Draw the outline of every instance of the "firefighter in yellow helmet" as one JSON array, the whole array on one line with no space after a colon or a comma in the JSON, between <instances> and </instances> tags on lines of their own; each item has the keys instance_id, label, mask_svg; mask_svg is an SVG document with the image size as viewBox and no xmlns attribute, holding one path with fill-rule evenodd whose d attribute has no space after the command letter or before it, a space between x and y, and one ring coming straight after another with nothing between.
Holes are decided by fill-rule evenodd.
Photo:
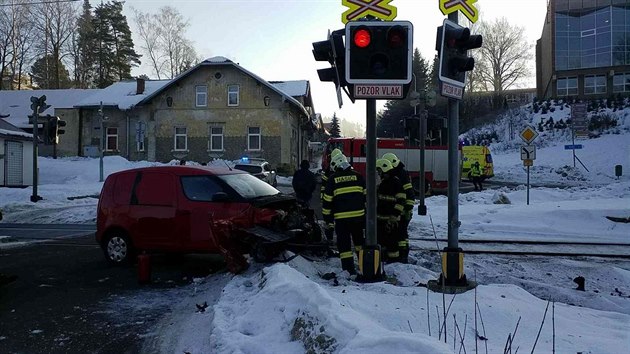
<instances>
[{"instance_id":1,"label":"firefighter in yellow helmet","mask_svg":"<svg viewBox=\"0 0 630 354\"><path fill-rule=\"evenodd\" d=\"M400 256L398 243L400 239L399 234L399 224L401 215L404 211L404 207L406 200L406 195L399 179L395 176L393 167L390 161L386 159L377 159L376 165L381 181L377 189L377 229L378 243L384 248L384 261L388 263L397 262Z\"/></svg>"},{"instance_id":2,"label":"firefighter in yellow helmet","mask_svg":"<svg viewBox=\"0 0 630 354\"><path fill-rule=\"evenodd\" d=\"M322 214L330 230L333 226L337 236L337 246L343 270L347 271L351 274L356 274L352 244L354 242L355 249L358 253L364 244L365 214L365 182L363 176L353 169L343 154L339 154L330 162L335 172L329 177L323 197Z\"/></svg>"},{"instance_id":3,"label":"firefighter in yellow helmet","mask_svg":"<svg viewBox=\"0 0 630 354\"><path fill-rule=\"evenodd\" d=\"M403 162L393 153L386 153L381 157L390 161L393 167L393 173L400 181L403 187L404 192L406 195L406 200L404 206L404 210L399 224L400 228L399 234L401 239L398 242L400 256L398 260L402 263L408 263L409 245L409 240L408 227L413 215L413 210L415 199L415 193L408 173Z\"/></svg>"},{"instance_id":4,"label":"firefighter in yellow helmet","mask_svg":"<svg viewBox=\"0 0 630 354\"><path fill-rule=\"evenodd\" d=\"M332 165L333 159L342 153L341 149L336 148L331 151L329 160L329 164L328 168L322 171L321 179L320 198L323 206L323 198L326 186L328 182L329 177L334 173L334 169ZM333 228L327 228L325 232L325 236L328 241L332 241L333 237Z\"/></svg>"}]
</instances>

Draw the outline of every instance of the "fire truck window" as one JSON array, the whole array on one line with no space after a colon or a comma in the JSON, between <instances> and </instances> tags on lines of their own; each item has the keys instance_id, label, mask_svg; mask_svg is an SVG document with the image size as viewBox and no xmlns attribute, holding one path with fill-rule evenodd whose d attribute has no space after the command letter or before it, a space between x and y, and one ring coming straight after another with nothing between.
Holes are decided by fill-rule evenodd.
<instances>
[{"instance_id":1,"label":"fire truck window","mask_svg":"<svg viewBox=\"0 0 630 354\"><path fill-rule=\"evenodd\" d=\"M360 149L360 156L366 156L366 148L365 144L361 144Z\"/></svg>"}]
</instances>

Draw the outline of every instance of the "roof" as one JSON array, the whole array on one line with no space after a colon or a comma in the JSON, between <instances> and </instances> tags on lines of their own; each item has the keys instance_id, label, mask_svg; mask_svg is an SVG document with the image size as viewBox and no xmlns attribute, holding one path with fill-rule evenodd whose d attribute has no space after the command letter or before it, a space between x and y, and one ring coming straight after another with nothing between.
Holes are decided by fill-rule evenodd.
<instances>
[{"instance_id":1,"label":"roof","mask_svg":"<svg viewBox=\"0 0 630 354\"><path fill-rule=\"evenodd\" d=\"M54 109L65 108L72 108L77 101L87 97L99 91L98 89L61 89L57 90L0 90L0 116L10 115L4 120L17 127L24 128L30 128L28 121L28 115L32 114L30 98L34 96L39 97L46 94L46 103L51 106L40 114L54 114Z\"/></svg>"},{"instance_id":2,"label":"roof","mask_svg":"<svg viewBox=\"0 0 630 354\"><path fill-rule=\"evenodd\" d=\"M168 82L158 89L154 91L137 104L141 105L149 102L153 98L180 80L188 76L202 66L232 66L245 73L277 93L304 113L305 116L309 117L309 114L305 107L297 100L293 97L292 93L286 92L260 77L228 59L221 56L216 56L205 60L184 72ZM287 88L294 89L294 85L292 84ZM295 83L295 87L296 89L299 85ZM300 90L297 88L296 92Z\"/></svg>"},{"instance_id":3,"label":"roof","mask_svg":"<svg viewBox=\"0 0 630 354\"><path fill-rule=\"evenodd\" d=\"M309 82L306 80L296 80L294 81L270 81L269 83L278 89L289 95L293 97L299 97L308 95L309 87Z\"/></svg>"},{"instance_id":4,"label":"roof","mask_svg":"<svg viewBox=\"0 0 630 354\"><path fill-rule=\"evenodd\" d=\"M27 138L32 139L33 135L25 132L22 130L7 122L3 119L0 118L0 136L6 136L17 137L27 139Z\"/></svg>"},{"instance_id":5,"label":"roof","mask_svg":"<svg viewBox=\"0 0 630 354\"><path fill-rule=\"evenodd\" d=\"M116 107L121 110L130 110L148 97L160 90L173 80L145 80L145 88L142 94L136 94L137 90L137 80L129 80L117 82L103 89L92 95L81 100L75 100L74 107L98 107L101 103L105 106L110 107Z\"/></svg>"}]
</instances>

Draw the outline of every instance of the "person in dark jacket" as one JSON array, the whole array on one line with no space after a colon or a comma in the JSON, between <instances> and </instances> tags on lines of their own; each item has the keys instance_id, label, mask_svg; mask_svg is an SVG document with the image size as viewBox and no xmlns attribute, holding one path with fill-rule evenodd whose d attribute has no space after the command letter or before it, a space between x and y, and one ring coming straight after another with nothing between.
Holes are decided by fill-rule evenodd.
<instances>
[{"instance_id":1,"label":"person in dark jacket","mask_svg":"<svg viewBox=\"0 0 630 354\"><path fill-rule=\"evenodd\" d=\"M401 216L399 226L400 228L399 233L400 239L398 243L400 256L399 258L399 262L404 263L408 263L409 245L409 240L408 227L413 215L413 209L415 201L415 193L408 172L405 168L405 166L395 154L391 153L385 153L382 158L391 162L393 169L392 173L398 178L403 187L404 192L406 195L406 200L404 206L404 210Z\"/></svg>"},{"instance_id":2,"label":"person in dark jacket","mask_svg":"<svg viewBox=\"0 0 630 354\"><path fill-rule=\"evenodd\" d=\"M343 154L339 154L333 160L331 164L336 170L329 178L323 197L322 213L329 229L334 227L337 237L337 246L343 270L347 271L351 274L356 274L352 244L353 242L357 253L361 250L364 244L365 214L365 182L363 176L352 168Z\"/></svg>"},{"instance_id":3,"label":"person in dark jacket","mask_svg":"<svg viewBox=\"0 0 630 354\"><path fill-rule=\"evenodd\" d=\"M389 263L399 261L399 243L400 239L399 232L399 225L401 214L403 213L406 200L406 196L402 185L399 180L394 174L393 167L387 159L380 159L375 162L381 181L377 189L377 231L378 243L384 248L384 262Z\"/></svg>"},{"instance_id":4,"label":"person in dark jacket","mask_svg":"<svg viewBox=\"0 0 630 354\"><path fill-rule=\"evenodd\" d=\"M310 206L310 202L317 183L316 181L315 174L309 170L310 164L308 160L303 160L300 165L300 169L295 172L293 176L292 185L295 192L296 198L307 206Z\"/></svg>"}]
</instances>

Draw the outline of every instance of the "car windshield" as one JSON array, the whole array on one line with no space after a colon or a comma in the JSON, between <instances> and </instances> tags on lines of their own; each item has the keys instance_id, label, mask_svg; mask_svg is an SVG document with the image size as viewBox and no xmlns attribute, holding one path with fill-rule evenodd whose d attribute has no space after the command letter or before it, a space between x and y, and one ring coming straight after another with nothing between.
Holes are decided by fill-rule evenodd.
<instances>
[{"instance_id":1,"label":"car windshield","mask_svg":"<svg viewBox=\"0 0 630 354\"><path fill-rule=\"evenodd\" d=\"M262 170L261 166L253 165L237 165L233 168L240 170L250 173L254 174L256 173L260 173Z\"/></svg>"},{"instance_id":2,"label":"car windshield","mask_svg":"<svg viewBox=\"0 0 630 354\"><path fill-rule=\"evenodd\" d=\"M226 175L220 175L219 178L225 182L244 198L249 199L260 197L276 195L280 193L277 189L255 177L249 174L230 174Z\"/></svg>"}]
</instances>

